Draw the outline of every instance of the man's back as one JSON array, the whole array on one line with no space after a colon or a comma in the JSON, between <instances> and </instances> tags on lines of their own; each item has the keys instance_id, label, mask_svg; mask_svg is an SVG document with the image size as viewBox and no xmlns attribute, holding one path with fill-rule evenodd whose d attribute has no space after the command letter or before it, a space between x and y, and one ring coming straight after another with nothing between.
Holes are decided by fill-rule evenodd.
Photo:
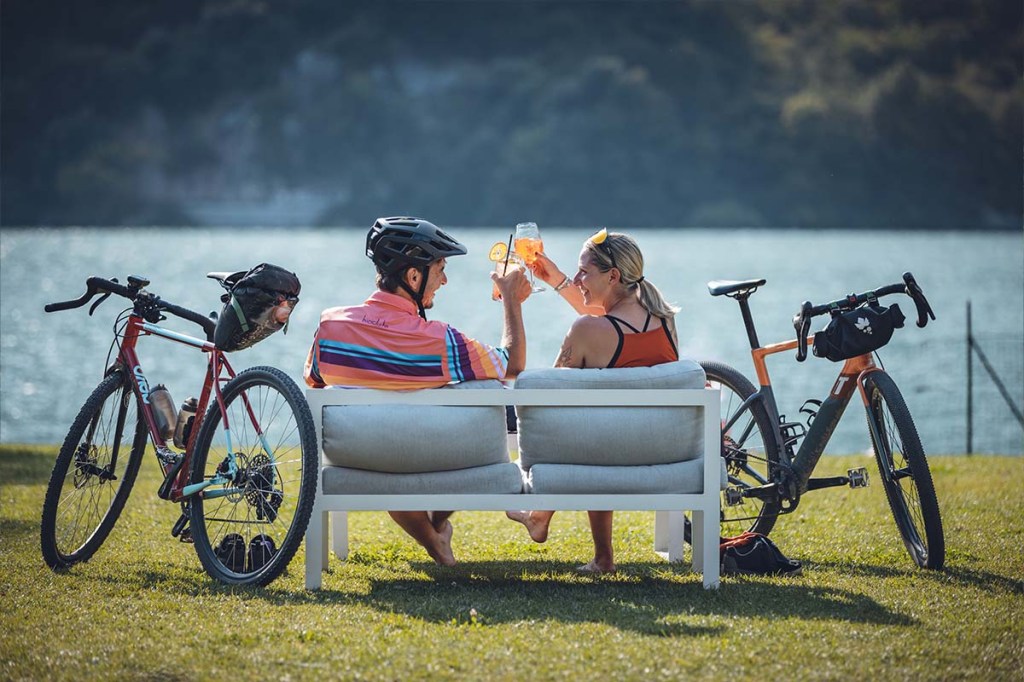
<instances>
[{"instance_id":1,"label":"man's back","mask_svg":"<svg viewBox=\"0 0 1024 682\"><path fill-rule=\"evenodd\" d=\"M488 346L465 336L446 323L424 320L418 315L414 304L402 296L378 290L362 305L325 309L306 365L305 378L310 386L338 385L385 389L405 389L437 387L456 381L505 377L508 363L508 350Z\"/></svg>"}]
</instances>

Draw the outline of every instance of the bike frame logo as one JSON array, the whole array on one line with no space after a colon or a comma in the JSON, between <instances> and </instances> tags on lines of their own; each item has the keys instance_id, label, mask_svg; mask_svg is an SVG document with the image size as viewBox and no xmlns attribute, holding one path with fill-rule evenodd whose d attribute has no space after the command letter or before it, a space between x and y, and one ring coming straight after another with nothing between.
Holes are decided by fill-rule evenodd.
<instances>
[{"instance_id":1,"label":"bike frame logo","mask_svg":"<svg viewBox=\"0 0 1024 682\"><path fill-rule=\"evenodd\" d=\"M136 379L139 388L143 403L149 405L150 403L149 397L150 389L148 381L143 374L141 367L137 365L133 369L133 373Z\"/></svg>"}]
</instances>

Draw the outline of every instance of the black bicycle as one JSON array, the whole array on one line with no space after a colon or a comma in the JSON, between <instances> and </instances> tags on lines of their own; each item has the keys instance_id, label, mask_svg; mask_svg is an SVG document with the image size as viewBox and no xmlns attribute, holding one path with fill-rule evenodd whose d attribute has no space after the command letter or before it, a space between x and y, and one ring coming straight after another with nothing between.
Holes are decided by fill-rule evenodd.
<instances>
[{"instance_id":1,"label":"black bicycle","mask_svg":"<svg viewBox=\"0 0 1024 682\"><path fill-rule=\"evenodd\" d=\"M886 497L908 553L918 566L938 570L944 563L944 537L939 507L925 453L908 407L891 375L875 364L871 351L847 357L825 400L807 400L800 411L808 415L808 425L781 419L765 361L767 356L796 349L796 360L805 361L809 344L815 340L807 335L813 318L824 315L837 316L852 313L855 318L867 320L867 306L877 307L878 298L899 293L910 296L917 309L917 326L924 327L935 315L911 273L905 273L902 282L816 306L806 301L794 319L796 339L766 346L759 344L748 300L766 280L714 281L707 285L712 296L728 296L738 302L746 329L759 388L731 366L716 362L702 362L710 386L722 389L722 453L726 466L729 486L723 494L722 535L734 535L746 530L768 535L780 515L795 511L804 492L835 486L865 487L869 481L865 468L851 469L846 476L812 478L812 474L854 392L859 392L865 406L868 428ZM865 311L863 319L855 311Z\"/></svg>"}]
</instances>

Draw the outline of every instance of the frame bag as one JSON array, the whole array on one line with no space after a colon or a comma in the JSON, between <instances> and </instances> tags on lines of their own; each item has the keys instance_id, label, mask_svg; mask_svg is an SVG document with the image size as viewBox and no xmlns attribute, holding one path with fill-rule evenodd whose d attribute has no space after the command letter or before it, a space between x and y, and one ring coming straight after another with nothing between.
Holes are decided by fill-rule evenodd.
<instances>
[{"instance_id":1,"label":"frame bag","mask_svg":"<svg viewBox=\"0 0 1024 682\"><path fill-rule=\"evenodd\" d=\"M814 335L813 354L837 362L875 351L888 343L895 329L904 327L905 318L898 305L894 304L887 308L881 306L874 300L863 306L847 311L833 311L831 320L825 328Z\"/></svg>"},{"instance_id":2,"label":"frame bag","mask_svg":"<svg viewBox=\"0 0 1024 682\"><path fill-rule=\"evenodd\" d=\"M281 329L286 329L291 312L297 303L301 285L295 274L275 265L264 263L251 269L242 276L221 299L225 304L217 320L214 336L216 346L226 352L242 350L255 344Z\"/></svg>"}]
</instances>

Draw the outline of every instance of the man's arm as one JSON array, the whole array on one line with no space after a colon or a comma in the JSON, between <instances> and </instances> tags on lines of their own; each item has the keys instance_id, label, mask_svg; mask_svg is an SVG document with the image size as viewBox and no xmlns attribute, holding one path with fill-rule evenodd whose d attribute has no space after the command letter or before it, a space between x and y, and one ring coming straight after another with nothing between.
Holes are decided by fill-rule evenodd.
<instances>
[{"instance_id":1,"label":"man's arm","mask_svg":"<svg viewBox=\"0 0 1024 682\"><path fill-rule=\"evenodd\" d=\"M531 294L531 287L523 271L518 268L512 268L502 277L493 272L491 276L501 295L504 311L504 325L501 345L508 351L509 357L506 372L506 378L513 378L526 368L526 342L522 311L522 303Z\"/></svg>"}]
</instances>

